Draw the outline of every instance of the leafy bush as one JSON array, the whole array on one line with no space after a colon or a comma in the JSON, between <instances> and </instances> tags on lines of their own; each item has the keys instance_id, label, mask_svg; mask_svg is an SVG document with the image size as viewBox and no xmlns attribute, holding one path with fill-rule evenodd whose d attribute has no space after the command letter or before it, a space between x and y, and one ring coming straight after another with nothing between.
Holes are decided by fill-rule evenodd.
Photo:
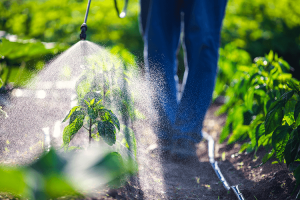
<instances>
[{"instance_id":1,"label":"leafy bush","mask_svg":"<svg viewBox=\"0 0 300 200\"><path fill-rule=\"evenodd\" d=\"M23 38L28 39L34 38L46 42L66 43L70 45L76 43L79 39L80 27L84 20L87 5L87 1L79 0L50 0L45 1L29 0L25 1L13 0L4 0L0 2L0 10L1 14L0 21L0 29ZM127 16L123 19L119 18L116 13L113 0L109 0L107 1L92 1L87 22L88 27L87 38L88 40L104 44L110 46L121 44L135 52L139 49L142 49L142 41L139 33L137 16L138 14L139 5L137 0L133 0L129 1Z\"/></svg>"},{"instance_id":2,"label":"leafy bush","mask_svg":"<svg viewBox=\"0 0 300 200\"><path fill-rule=\"evenodd\" d=\"M66 149L73 149L76 147L68 147L71 140L78 132L81 128L85 128L89 133L89 138L90 142L93 140L99 142L103 141L112 147L113 150L120 153L128 162L133 168L137 169L137 164L135 160L136 154L136 141L134 133L130 128L131 123L136 119L145 117L135 108L134 99L135 93L130 86L135 80L138 75L138 69L134 60L134 56L125 49L116 46L111 49L100 48L99 52L95 52L91 55L87 55L83 57L84 63L81 67L84 69L76 84L75 89L77 93L77 106L73 107L64 120L70 119L69 124L65 128L63 134L63 144ZM120 130L117 133L116 129ZM118 121L120 120L122 124Z\"/></svg>"},{"instance_id":3,"label":"leafy bush","mask_svg":"<svg viewBox=\"0 0 300 200\"><path fill-rule=\"evenodd\" d=\"M287 85L290 91L283 94L279 99L272 103L268 109L268 112L266 116L265 122L259 124L256 128L257 132L256 137L267 138L269 139L262 139L261 142L266 142L271 143L272 149L268 155L267 153L263 159L263 164L269 160L272 156L277 158L280 162L285 161L291 172L292 170L297 181L296 188L300 183L300 118L300 86L298 81L290 81ZM260 135L264 132L264 136Z\"/></svg>"},{"instance_id":4,"label":"leafy bush","mask_svg":"<svg viewBox=\"0 0 300 200\"><path fill-rule=\"evenodd\" d=\"M233 43L235 46L243 49L250 53L251 57L254 58L267 53L272 49L287 60L296 70L294 75L299 79L299 61L300 45L299 47L300 21L299 17L300 11L299 7L300 1L298 0L270 0L266 1L262 0L255 0L251 1L243 0L229 0L223 25L222 34L222 44Z\"/></svg>"},{"instance_id":5,"label":"leafy bush","mask_svg":"<svg viewBox=\"0 0 300 200\"><path fill-rule=\"evenodd\" d=\"M70 118L68 127L67 125L63 132L63 142L66 149L71 140L80 129L84 128L88 131L89 135L89 140L90 144L92 138L98 139L100 135L107 144L111 145L115 144L116 140L116 128L120 131L120 124L118 119L111 110L107 110L101 103L103 99L97 100L94 98L90 99L89 96L98 96L98 94L90 92L85 96L84 100L83 105L73 107L63 121L64 122ZM96 133L92 133L96 128ZM86 121L86 127L84 122Z\"/></svg>"},{"instance_id":6,"label":"leafy bush","mask_svg":"<svg viewBox=\"0 0 300 200\"><path fill-rule=\"evenodd\" d=\"M219 114L227 112L228 116L220 137L220 143L229 137L228 144L231 144L237 141L246 141L241 147L241 152L247 150L248 152L257 151L259 147L264 146L269 153L264 156L262 164L266 163L271 157L277 158L279 162L285 161L286 163L294 173L298 185L300 182L299 165L296 164L300 159L299 147L300 143L299 132L300 118L299 114L300 110L300 90L299 81L293 79L291 74L288 73L290 68L287 62L286 62L271 51L266 57L255 58L255 63L251 66L239 66L232 79L230 87L226 91L226 95L230 99L223 105L218 112Z\"/></svg>"},{"instance_id":7,"label":"leafy bush","mask_svg":"<svg viewBox=\"0 0 300 200\"><path fill-rule=\"evenodd\" d=\"M20 40L12 42L4 38L2 38L0 42L0 74L5 86L8 82L12 84L16 87L20 86L24 86L30 79L34 75L40 70L42 69L45 63L45 58L49 57L50 58L59 51L64 49L64 46L57 46L57 45L50 49L47 49L43 43L36 41L29 41Z\"/></svg>"},{"instance_id":8,"label":"leafy bush","mask_svg":"<svg viewBox=\"0 0 300 200\"><path fill-rule=\"evenodd\" d=\"M50 151L45 153L41 158L27 166L19 167L0 166L0 197L13 195L15 197L22 198L37 199L41 200L46 199L51 199L60 197L67 198L83 198L83 196L79 193L85 190L98 188L107 184L117 183L116 181L126 174L131 173L132 169L128 165L126 166L119 153L113 152L107 152L99 156L99 149L88 150L87 155L75 154L66 159L58 155L55 150L51 149ZM93 185L79 184L86 181ZM89 157L93 158L93 162L90 162ZM98 153L98 156L92 156Z\"/></svg>"},{"instance_id":9,"label":"leafy bush","mask_svg":"<svg viewBox=\"0 0 300 200\"><path fill-rule=\"evenodd\" d=\"M238 67L243 66L251 65L251 59L249 53L241 49L235 47L233 44L229 43L229 44L225 45L225 47L219 49L219 54L218 67L219 65L217 76L216 84L213 95L213 99L216 99L217 97L225 95L226 90L229 88L233 77L234 77L238 70Z\"/></svg>"}]
</instances>

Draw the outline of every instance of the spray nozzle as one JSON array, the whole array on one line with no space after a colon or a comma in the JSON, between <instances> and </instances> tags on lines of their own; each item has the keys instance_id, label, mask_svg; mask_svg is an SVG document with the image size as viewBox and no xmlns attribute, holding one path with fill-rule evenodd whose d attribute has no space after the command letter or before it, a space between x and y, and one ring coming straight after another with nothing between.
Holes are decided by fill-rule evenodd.
<instances>
[{"instance_id":1,"label":"spray nozzle","mask_svg":"<svg viewBox=\"0 0 300 200\"><path fill-rule=\"evenodd\" d=\"M87 27L86 23L83 23L80 28L81 29L80 40L85 40L86 39L86 35Z\"/></svg>"}]
</instances>

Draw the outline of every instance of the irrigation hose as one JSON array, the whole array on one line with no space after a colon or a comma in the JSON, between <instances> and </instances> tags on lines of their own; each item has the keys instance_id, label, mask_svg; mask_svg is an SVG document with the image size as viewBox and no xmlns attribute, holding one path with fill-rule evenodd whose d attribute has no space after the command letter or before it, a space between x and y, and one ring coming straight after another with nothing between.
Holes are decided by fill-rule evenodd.
<instances>
[{"instance_id":1,"label":"irrigation hose","mask_svg":"<svg viewBox=\"0 0 300 200\"><path fill-rule=\"evenodd\" d=\"M122 11L120 14L117 2L117 0L114 0L115 7L117 14L119 18L124 18L125 17L127 13L127 9L128 3L129 0L125 0L125 3Z\"/></svg>"},{"instance_id":2,"label":"irrigation hose","mask_svg":"<svg viewBox=\"0 0 300 200\"><path fill-rule=\"evenodd\" d=\"M231 186L230 187L228 183L221 172L221 171L218 165L217 161L214 160L214 142L213 138L208 134L209 133L203 132L203 136L208 142L208 151L209 161L216 174L222 183L225 188L225 189L229 191L231 189L234 193L237 196L238 200L245 200L243 196L238 187L238 185Z\"/></svg>"}]
</instances>

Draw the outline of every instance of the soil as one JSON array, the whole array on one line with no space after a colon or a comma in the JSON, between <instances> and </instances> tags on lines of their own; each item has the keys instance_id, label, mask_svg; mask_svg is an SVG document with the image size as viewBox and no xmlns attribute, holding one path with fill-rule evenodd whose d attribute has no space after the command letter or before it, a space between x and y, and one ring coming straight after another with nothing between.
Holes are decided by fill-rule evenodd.
<instances>
[{"instance_id":1,"label":"soil","mask_svg":"<svg viewBox=\"0 0 300 200\"><path fill-rule=\"evenodd\" d=\"M237 199L234 193L225 189L218 179L208 161L207 142L204 140L197 145L198 161L178 162L166 157L157 158L160 156L148 150L156 147L151 142L151 137L143 140L138 136L139 152L139 172L137 176L132 178L125 186L116 190L112 189L104 191L97 199L208 199ZM215 140L215 157L223 174L230 186L238 185L241 192L246 200L256 200L277 199L275 200L295 199L300 188L299 187L293 192L296 182L292 174L287 168L285 164L272 164L273 160L260 167L254 167L259 165L265 153L265 149L259 149L254 159L254 153L239 153L239 149L241 144L227 145L226 142L219 144L218 140L221 129L225 123L226 115L217 116L214 114L221 105L213 104L208 111L204 123L204 131L208 132ZM135 128L136 133L147 132L149 127L143 123L136 123ZM141 143L148 143L149 147L145 149ZM146 162L143 158L147 158Z\"/></svg>"}]
</instances>

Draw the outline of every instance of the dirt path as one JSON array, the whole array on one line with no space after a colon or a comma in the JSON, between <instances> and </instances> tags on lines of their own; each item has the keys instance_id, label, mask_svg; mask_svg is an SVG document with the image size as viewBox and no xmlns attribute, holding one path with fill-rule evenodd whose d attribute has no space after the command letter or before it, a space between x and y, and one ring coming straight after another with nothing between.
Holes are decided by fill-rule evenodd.
<instances>
[{"instance_id":1,"label":"dirt path","mask_svg":"<svg viewBox=\"0 0 300 200\"><path fill-rule=\"evenodd\" d=\"M208 199L206 200L215 199L232 199L232 195L228 194L209 163L207 149L207 141L202 141L198 146L197 153L199 160L195 160L184 162L177 162L168 157L162 158L157 154L153 153L152 149L156 148L155 138L148 138L154 135L150 127L147 123L136 123L135 128L138 140L138 145L139 153L138 157L140 170L138 175L140 191L141 189L143 191L143 195L137 195L142 199ZM210 133L214 138L216 140L217 135L225 118L224 116L217 118L215 116L211 115L213 111L211 107L211 109L206 117L204 129Z\"/></svg>"},{"instance_id":2,"label":"dirt path","mask_svg":"<svg viewBox=\"0 0 300 200\"><path fill-rule=\"evenodd\" d=\"M198 145L197 154L199 160L182 163L175 162L169 158L162 159L150 150L156 148L155 140L147 123L136 123L135 128L138 140L138 148L139 172L137 177L132 179L125 187L114 192L113 197L117 199L199 199L203 200L220 199L237 199L233 192L225 189L215 174L208 160L207 141L203 141ZM224 124L226 119L225 115L217 117L214 114L219 105L212 105L207 114L204 123L204 130L208 132L215 140L215 157L223 174L230 185L238 185L246 200L247 199L259 200L270 199L295 199L296 193L291 196L290 195L295 185L295 180L284 165L269 163L259 168L252 168L260 163L265 151L261 149L257 154L258 158L254 160L253 154L238 154L240 144L231 145L219 144L218 140L221 129Z\"/></svg>"}]
</instances>

